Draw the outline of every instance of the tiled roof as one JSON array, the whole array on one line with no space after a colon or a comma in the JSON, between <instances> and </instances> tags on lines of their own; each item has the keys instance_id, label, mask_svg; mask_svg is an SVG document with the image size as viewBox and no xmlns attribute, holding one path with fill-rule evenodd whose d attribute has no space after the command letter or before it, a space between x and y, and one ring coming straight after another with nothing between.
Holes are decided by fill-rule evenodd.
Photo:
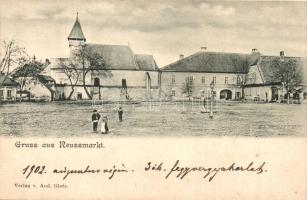
<instances>
[{"instance_id":1,"label":"tiled roof","mask_svg":"<svg viewBox=\"0 0 307 200\"><path fill-rule=\"evenodd\" d=\"M46 84L50 82L55 82L55 81L51 76L43 75L41 75L41 74L37 76L38 78L41 82Z\"/></svg>"},{"instance_id":2,"label":"tiled roof","mask_svg":"<svg viewBox=\"0 0 307 200\"><path fill-rule=\"evenodd\" d=\"M272 65L273 61L281 58L278 56L261 56L261 57L258 63L258 66L263 79L264 79L264 83L269 83L280 82L279 79L278 81L274 75L274 73L279 69L274 65ZM298 69L296 69L300 71L303 73L304 62L306 63L306 60L304 61L304 58L296 57L284 57L285 62L290 59L292 59L296 60L298 64Z\"/></svg>"},{"instance_id":3,"label":"tiled roof","mask_svg":"<svg viewBox=\"0 0 307 200\"><path fill-rule=\"evenodd\" d=\"M162 68L162 71L171 71L194 72L207 72L228 73L247 73L250 66L257 62L259 58L260 54L257 53L251 54L229 53L219 52L198 52L194 54L185 58L181 59Z\"/></svg>"},{"instance_id":4,"label":"tiled roof","mask_svg":"<svg viewBox=\"0 0 307 200\"><path fill-rule=\"evenodd\" d=\"M0 75L0 85L2 82L2 86L18 86L19 84L11 78L7 76L3 75Z\"/></svg>"},{"instance_id":5,"label":"tiled roof","mask_svg":"<svg viewBox=\"0 0 307 200\"><path fill-rule=\"evenodd\" d=\"M158 68L154 59L152 55L136 54L134 54L129 46L125 45L117 45L95 44L87 44L86 43L85 48L89 48L93 51L100 54L104 60L106 69L115 70L157 70Z\"/></svg>"},{"instance_id":6,"label":"tiled roof","mask_svg":"<svg viewBox=\"0 0 307 200\"><path fill-rule=\"evenodd\" d=\"M89 48L90 51L97 53L102 56L105 65L105 69L110 70L135 70L150 71L159 69L152 55L142 54L134 54L131 49L128 45L117 45L97 44L86 44L83 48ZM49 60L52 64L52 68L61 68L61 64L66 62L70 60L69 58L53 58Z\"/></svg>"},{"instance_id":7,"label":"tiled roof","mask_svg":"<svg viewBox=\"0 0 307 200\"><path fill-rule=\"evenodd\" d=\"M157 70L159 69L152 55L141 54L137 54L135 55L136 61L140 70L144 70L144 71L148 70L149 71L153 70Z\"/></svg>"},{"instance_id":8,"label":"tiled roof","mask_svg":"<svg viewBox=\"0 0 307 200\"><path fill-rule=\"evenodd\" d=\"M68 39L86 40L86 39L83 33L78 17L77 17L72 29L68 37Z\"/></svg>"},{"instance_id":9,"label":"tiled roof","mask_svg":"<svg viewBox=\"0 0 307 200\"><path fill-rule=\"evenodd\" d=\"M91 50L92 51L97 53L101 55L104 60L105 66L106 70L107 69L134 70L138 69L138 68L135 61L133 52L132 51L129 46L121 45L113 45L93 44L86 44L85 48L90 48Z\"/></svg>"},{"instance_id":10,"label":"tiled roof","mask_svg":"<svg viewBox=\"0 0 307 200\"><path fill-rule=\"evenodd\" d=\"M55 80L50 76L44 75L38 75L37 77L40 82L51 92L54 93L55 91L52 87L53 84L55 84Z\"/></svg>"}]
</instances>

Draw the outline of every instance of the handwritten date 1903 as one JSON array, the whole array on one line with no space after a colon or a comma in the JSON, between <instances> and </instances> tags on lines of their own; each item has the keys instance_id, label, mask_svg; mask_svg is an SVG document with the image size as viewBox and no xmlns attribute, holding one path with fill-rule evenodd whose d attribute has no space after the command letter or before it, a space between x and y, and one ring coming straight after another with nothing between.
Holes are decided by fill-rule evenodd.
<instances>
[{"instance_id":1,"label":"handwritten date 1903","mask_svg":"<svg viewBox=\"0 0 307 200\"><path fill-rule=\"evenodd\" d=\"M26 179L27 178L33 173L37 174L41 174L46 173L45 168L45 166L39 166L33 165L31 166L29 165L22 170L23 171L23 175L26 175Z\"/></svg>"}]
</instances>

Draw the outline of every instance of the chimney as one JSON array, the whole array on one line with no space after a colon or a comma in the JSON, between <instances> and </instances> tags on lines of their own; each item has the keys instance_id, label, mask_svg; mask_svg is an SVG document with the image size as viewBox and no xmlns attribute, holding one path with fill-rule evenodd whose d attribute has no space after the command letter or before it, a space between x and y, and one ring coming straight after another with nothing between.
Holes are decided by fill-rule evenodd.
<instances>
[{"instance_id":1,"label":"chimney","mask_svg":"<svg viewBox=\"0 0 307 200\"><path fill-rule=\"evenodd\" d=\"M280 60L283 61L284 61L284 51L280 51Z\"/></svg>"},{"instance_id":2,"label":"chimney","mask_svg":"<svg viewBox=\"0 0 307 200\"><path fill-rule=\"evenodd\" d=\"M252 54L256 53L260 53L259 52L257 48L253 48L252 50Z\"/></svg>"},{"instance_id":3,"label":"chimney","mask_svg":"<svg viewBox=\"0 0 307 200\"><path fill-rule=\"evenodd\" d=\"M207 47L203 46L201 47L201 51L206 51L207 49Z\"/></svg>"},{"instance_id":4,"label":"chimney","mask_svg":"<svg viewBox=\"0 0 307 200\"><path fill-rule=\"evenodd\" d=\"M184 57L184 55L182 54L179 55L179 60L183 59Z\"/></svg>"},{"instance_id":5,"label":"chimney","mask_svg":"<svg viewBox=\"0 0 307 200\"><path fill-rule=\"evenodd\" d=\"M50 64L50 60L46 58L45 61L45 62L48 66Z\"/></svg>"}]
</instances>

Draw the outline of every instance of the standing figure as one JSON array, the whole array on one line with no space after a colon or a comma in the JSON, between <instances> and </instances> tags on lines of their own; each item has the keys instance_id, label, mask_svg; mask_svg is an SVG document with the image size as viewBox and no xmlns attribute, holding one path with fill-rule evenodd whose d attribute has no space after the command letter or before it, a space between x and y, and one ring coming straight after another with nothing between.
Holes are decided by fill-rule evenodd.
<instances>
[{"instance_id":1,"label":"standing figure","mask_svg":"<svg viewBox=\"0 0 307 200\"><path fill-rule=\"evenodd\" d=\"M103 116L101 126L101 133L103 134L107 134L109 131L107 122L108 122L107 116Z\"/></svg>"},{"instance_id":2,"label":"standing figure","mask_svg":"<svg viewBox=\"0 0 307 200\"><path fill-rule=\"evenodd\" d=\"M123 121L123 117L122 119L123 115L123 111L122 107L119 107L118 111L119 121L122 122Z\"/></svg>"},{"instance_id":3,"label":"standing figure","mask_svg":"<svg viewBox=\"0 0 307 200\"><path fill-rule=\"evenodd\" d=\"M92 119L93 127L93 131L96 132L97 132L98 122L100 118L100 114L96 111L98 110L93 110Z\"/></svg>"}]
</instances>

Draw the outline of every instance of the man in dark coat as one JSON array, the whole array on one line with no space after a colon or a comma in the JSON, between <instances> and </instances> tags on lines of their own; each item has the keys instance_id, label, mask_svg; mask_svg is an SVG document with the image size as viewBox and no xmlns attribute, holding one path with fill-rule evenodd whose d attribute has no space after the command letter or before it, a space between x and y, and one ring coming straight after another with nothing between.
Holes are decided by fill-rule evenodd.
<instances>
[{"instance_id":1,"label":"man in dark coat","mask_svg":"<svg viewBox=\"0 0 307 200\"><path fill-rule=\"evenodd\" d=\"M100 114L96 111L98 110L94 110L92 116L93 130L95 132L97 132L97 128L99 119L100 119Z\"/></svg>"},{"instance_id":2,"label":"man in dark coat","mask_svg":"<svg viewBox=\"0 0 307 200\"><path fill-rule=\"evenodd\" d=\"M123 115L123 111L122 107L119 107L118 111L119 121L122 122L123 121L122 117Z\"/></svg>"}]
</instances>

